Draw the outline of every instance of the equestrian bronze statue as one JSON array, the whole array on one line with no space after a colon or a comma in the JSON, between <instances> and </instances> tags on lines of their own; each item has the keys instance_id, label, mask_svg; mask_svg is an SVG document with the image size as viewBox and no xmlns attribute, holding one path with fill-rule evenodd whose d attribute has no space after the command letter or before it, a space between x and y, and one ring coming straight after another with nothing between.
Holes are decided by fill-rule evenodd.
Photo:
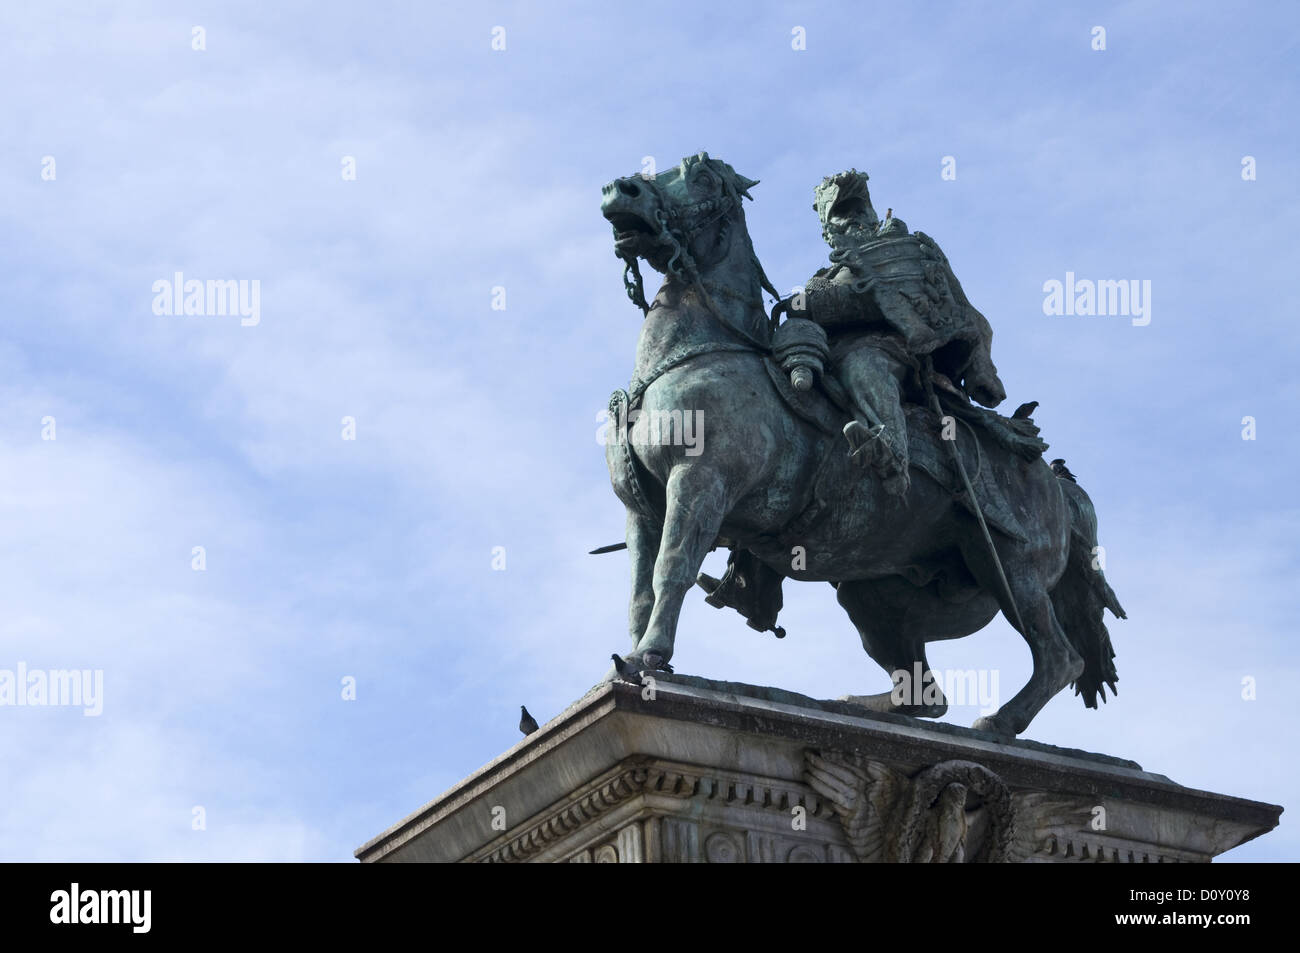
<instances>
[{"instance_id":1,"label":"equestrian bronze statue","mask_svg":"<svg viewBox=\"0 0 1300 953\"><path fill-rule=\"evenodd\" d=\"M1091 708L1118 679L1102 610L1124 614L1100 567L1095 512L1083 488L1048 465L1028 403L1009 418L993 411L1006 395L991 355L991 328L967 299L938 243L872 208L864 174L852 171L824 179L814 198L832 260L796 294L782 300L763 272L747 230L743 203L756 183L703 152L655 176L633 175L605 185L601 211L611 225L628 295L645 314L630 385L611 396L606 453L614 489L627 508L626 542L631 561L630 650L620 661L620 671L670 671L682 601L698 581L712 605L736 608L755 629L785 633L776 623L784 579L829 582L859 633L865 652L889 673L920 671L932 690L899 703L895 693L847 698L870 709L937 718L947 710L926 663L926 643L971 635L1001 611L1030 645L1033 674L1015 697L973 727L1003 735L1020 734L1048 700L1070 684ZM731 551L726 575L720 580L699 573L706 554L719 546ZM664 276L655 298L646 301L641 263ZM762 302L764 290L778 300L770 315Z\"/></svg>"}]
</instances>

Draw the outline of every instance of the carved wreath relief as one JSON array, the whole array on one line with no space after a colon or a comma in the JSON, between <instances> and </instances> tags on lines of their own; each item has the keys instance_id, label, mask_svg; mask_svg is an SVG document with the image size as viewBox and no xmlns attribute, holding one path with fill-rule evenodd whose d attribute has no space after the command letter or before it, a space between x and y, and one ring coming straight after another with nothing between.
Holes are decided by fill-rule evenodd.
<instances>
[{"instance_id":1,"label":"carved wreath relief","mask_svg":"<svg viewBox=\"0 0 1300 953\"><path fill-rule=\"evenodd\" d=\"M999 776L975 762L956 760L937 763L910 776L885 764L841 753L808 751L805 755L806 779L810 786L833 805L857 861L867 863L1023 862L1053 835L1083 829L1090 814L1087 805L1039 794L1013 795Z\"/></svg>"}]
</instances>

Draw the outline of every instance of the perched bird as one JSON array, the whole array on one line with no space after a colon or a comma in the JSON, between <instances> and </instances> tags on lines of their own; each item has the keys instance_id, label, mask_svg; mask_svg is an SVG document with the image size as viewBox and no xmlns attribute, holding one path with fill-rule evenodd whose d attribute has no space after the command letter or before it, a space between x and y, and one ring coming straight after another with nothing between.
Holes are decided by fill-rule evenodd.
<instances>
[{"instance_id":1,"label":"perched bird","mask_svg":"<svg viewBox=\"0 0 1300 953\"><path fill-rule=\"evenodd\" d=\"M618 675L622 680L636 684L640 683L639 672L619 655L615 653L611 655L615 669Z\"/></svg>"},{"instance_id":2,"label":"perched bird","mask_svg":"<svg viewBox=\"0 0 1300 953\"><path fill-rule=\"evenodd\" d=\"M1028 419L1039 404L1039 401L1031 401L1021 405L1013 412L1012 419Z\"/></svg>"},{"instance_id":3,"label":"perched bird","mask_svg":"<svg viewBox=\"0 0 1300 953\"><path fill-rule=\"evenodd\" d=\"M521 716L519 724L519 730L526 736L537 731L539 727L537 722L529 713L524 705L521 705Z\"/></svg>"},{"instance_id":4,"label":"perched bird","mask_svg":"<svg viewBox=\"0 0 1300 953\"><path fill-rule=\"evenodd\" d=\"M1058 458L1049 463L1054 474L1059 478L1065 479L1077 484L1077 480L1075 476L1066 466L1064 459Z\"/></svg>"},{"instance_id":5,"label":"perched bird","mask_svg":"<svg viewBox=\"0 0 1300 953\"><path fill-rule=\"evenodd\" d=\"M886 220L888 220L892 218L892 208L887 208Z\"/></svg>"}]
</instances>

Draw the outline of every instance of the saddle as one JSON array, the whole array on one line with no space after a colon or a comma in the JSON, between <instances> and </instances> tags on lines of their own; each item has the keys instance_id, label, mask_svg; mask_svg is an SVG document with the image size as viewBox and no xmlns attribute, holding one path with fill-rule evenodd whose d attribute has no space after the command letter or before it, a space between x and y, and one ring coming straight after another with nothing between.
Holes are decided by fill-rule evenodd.
<instances>
[{"instance_id":1,"label":"saddle","mask_svg":"<svg viewBox=\"0 0 1300 953\"><path fill-rule=\"evenodd\" d=\"M1033 446L1019 423L987 410L960 403L956 397L940 390L940 403L946 415L952 415L957 430L955 444L976 495L974 500L969 499L949 449L940 438L943 425L932 409L914 404L904 404L910 466L939 484L973 515L977 505L991 529L1022 543L1029 539L1026 531L998 481L992 459L1004 460L1009 454L1008 445L1019 435L1019 446ZM798 416L832 438L826 453L847 452L841 429L850 418L842 385L828 372L824 372L818 386L806 391L795 390L785 372L770 358L764 362L769 376L786 405ZM801 530L813 523L821 510L834 504L834 488L823 485L838 468L821 466L811 505L796 522ZM1036 459L1048 445L1037 440Z\"/></svg>"}]
</instances>

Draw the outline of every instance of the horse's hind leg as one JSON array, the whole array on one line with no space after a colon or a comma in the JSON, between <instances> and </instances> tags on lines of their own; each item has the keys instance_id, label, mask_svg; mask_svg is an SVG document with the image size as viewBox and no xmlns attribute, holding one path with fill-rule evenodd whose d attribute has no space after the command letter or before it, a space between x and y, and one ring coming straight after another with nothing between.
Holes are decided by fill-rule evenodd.
<instances>
[{"instance_id":1,"label":"horse's hind leg","mask_svg":"<svg viewBox=\"0 0 1300 953\"><path fill-rule=\"evenodd\" d=\"M672 470L666 485L666 515L653 575L653 606L646 629L635 649L648 669L660 668L670 660L673 654L676 629L684 597L694 584L705 557L715 543L727 506L724 481L718 472L697 464L679 466Z\"/></svg>"},{"instance_id":2,"label":"horse's hind leg","mask_svg":"<svg viewBox=\"0 0 1300 953\"><path fill-rule=\"evenodd\" d=\"M871 696L847 696L843 699L876 711L887 711L921 717L939 718L947 712L947 702L926 660L925 641L912 631L908 615L925 592L902 579L884 579L840 582L836 587L838 600L858 630L864 649L891 677L895 684L893 691Z\"/></svg>"},{"instance_id":3,"label":"horse's hind leg","mask_svg":"<svg viewBox=\"0 0 1300 953\"><path fill-rule=\"evenodd\" d=\"M1011 700L991 715L979 718L972 727L1006 735L1016 735L1024 731L1035 716L1057 693L1079 677L1084 667L1084 660L1073 648L1053 609L1049 594L1039 575L1043 568L1027 553L1018 560L1003 560L1015 606L1013 610L1001 593L1001 586L990 577L992 565L986 550L981 554L973 550L967 555L976 574L997 597L1005 616L1024 638L1030 649L1033 662L1033 671L1028 682ZM1022 622L1018 625L1014 622L1017 608Z\"/></svg>"}]
</instances>

